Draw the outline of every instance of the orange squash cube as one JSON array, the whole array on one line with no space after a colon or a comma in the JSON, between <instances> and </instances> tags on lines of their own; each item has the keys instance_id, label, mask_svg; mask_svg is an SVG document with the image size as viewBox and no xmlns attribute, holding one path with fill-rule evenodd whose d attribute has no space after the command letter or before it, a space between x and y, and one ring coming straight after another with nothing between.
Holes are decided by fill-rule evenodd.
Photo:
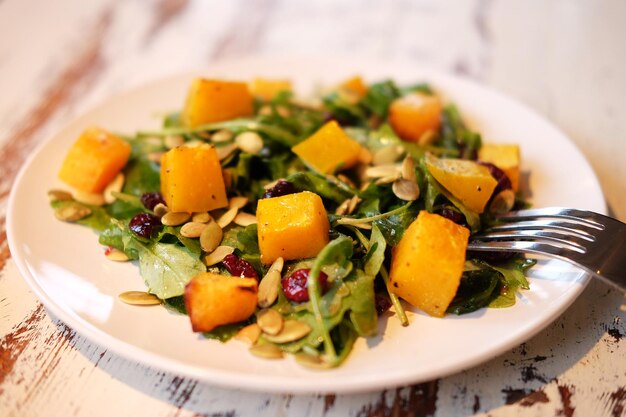
<instances>
[{"instance_id":1,"label":"orange squash cube","mask_svg":"<svg viewBox=\"0 0 626 417\"><path fill-rule=\"evenodd\" d=\"M443 317L447 309L457 292L464 268L465 257L469 236L469 230L441 216L422 211L405 232L392 254L390 273L390 283L391 291L414 306L435 317Z\"/></svg>"},{"instance_id":2,"label":"orange squash cube","mask_svg":"<svg viewBox=\"0 0 626 417\"><path fill-rule=\"evenodd\" d=\"M124 140L98 127L92 127L85 130L71 147L60 169L59 178L66 183L78 190L93 193L101 193L104 189L115 177L126 164L131 152L131 146Z\"/></svg>"},{"instance_id":3,"label":"orange squash cube","mask_svg":"<svg viewBox=\"0 0 626 417\"><path fill-rule=\"evenodd\" d=\"M181 115L181 119L183 124L189 127L194 127L205 124L227 120L240 117L252 116L253 112L253 98L249 91L246 83L197 78L193 81L188 93L184 108Z\"/></svg>"},{"instance_id":4,"label":"orange squash cube","mask_svg":"<svg viewBox=\"0 0 626 417\"><path fill-rule=\"evenodd\" d=\"M292 92L292 86L290 80L279 79L275 79L255 78L250 84L250 88L252 95L266 101L272 100L275 96L281 92Z\"/></svg>"},{"instance_id":5,"label":"orange squash cube","mask_svg":"<svg viewBox=\"0 0 626 417\"><path fill-rule=\"evenodd\" d=\"M368 86L365 84L360 76L354 76L344 81L339 85L338 90L343 93L347 95L350 101L357 102L361 99L367 94L368 90Z\"/></svg>"},{"instance_id":6,"label":"orange squash cube","mask_svg":"<svg viewBox=\"0 0 626 417\"><path fill-rule=\"evenodd\" d=\"M362 151L361 145L347 135L337 122L333 120L327 123L311 136L293 147L292 151L297 155L309 166L316 171L325 174L331 174L337 171L349 168L356 164Z\"/></svg>"},{"instance_id":7,"label":"orange squash cube","mask_svg":"<svg viewBox=\"0 0 626 417\"><path fill-rule=\"evenodd\" d=\"M520 149L518 145L514 144L485 144L478 150L478 159L482 161L491 163L503 170L510 180L512 185L513 191L517 192L519 189L520 167Z\"/></svg>"},{"instance_id":8,"label":"orange squash cube","mask_svg":"<svg viewBox=\"0 0 626 417\"><path fill-rule=\"evenodd\" d=\"M256 278L241 278L205 272L194 277L185 285L184 300L186 309L194 332L208 332L221 325L240 322L249 318L256 311L258 286Z\"/></svg>"},{"instance_id":9,"label":"orange squash cube","mask_svg":"<svg viewBox=\"0 0 626 417\"><path fill-rule=\"evenodd\" d=\"M491 175L488 168L475 162L475 161L450 158L444 159L440 159L428 153L425 157L425 162L429 171L437 181L455 197L471 210L477 213L482 213L498 182Z\"/></svg>"},{"instance_id":10,"label":"orange squash cube","mask_svg":"<svg viewBox=\"0 0 626 417\"><path fill-rule=\"evenodd\" d=\"M182 146L173 148L162 156L160 177L161 181L161 192L170 211L179 212L203 212L228 206L228 201L219 158L214 147L209 145L201 145L193 148Z\"/></svg>"},{"instance_id":11,"label":"orange squash cube","mask_svg":"<svg viewBox=\"0 0 626 417\"><path fill-rule=\"evenodd\" d=\"M442 104L439 98L435 96L417 92L408 94L393 101L389 108L388 120L393 129L403 140L415 142L419 142L423 134L429 131L435 131L439 128L441 120Z\"/></svg>"},{"instance_id":12,"label":"orange squash cube","mask_svg":"<svg viewBox=\"0 0 626 417\"><path fill-rule=\"evenodd\" d=\"M329 234L330 224L321 198L316 194L304 190L303 192L277 197L262 199L258 201L256 216L257 216L258 239L262 262L267 265L279 257L282 257L287 260L315 257L329 241Z\"/></svg>"}]
</instances>

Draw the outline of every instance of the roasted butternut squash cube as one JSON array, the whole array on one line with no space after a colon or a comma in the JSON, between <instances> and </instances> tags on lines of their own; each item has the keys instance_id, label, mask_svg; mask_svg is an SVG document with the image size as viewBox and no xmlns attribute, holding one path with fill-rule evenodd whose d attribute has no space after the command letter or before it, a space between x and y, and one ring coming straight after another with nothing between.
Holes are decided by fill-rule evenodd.
<instances>
[{"instance_id":1,"label":"roasted butternut squash cube","mask_svg":"<svg viewBox=\"0 0 626 417\"><path fill-rule=\"evenodd\" d=\"M59 178L66 183L78 190L93 193L101 193L105 187L109 184L126 164L131 152L131 146L124 140L98 127L92 127L85 130L74 143L66 156L59 173Z\"/></svg>"},{"instance_id":2,"label":"roasted butternut squash cube","mask_svg":"<svg viewBox=\"0 0 626 417\"><path fill-rule=\"evenodd\" d=\"M362 150L361 145L353 139L348 136L336 121L330 121L308 138L293 147L292 151L297 155L309 166L316 171L325 174L331 174L337 171L346 169L351 167L357 163Z\"/></svg>"},{"instance_id":3,"label":"roasted butternut squash cube","mask_svg":"<svg viewBox=\"0 0 626 417\"><path fill-rule=\"evenodd\" d=\"M287 260L315 257L329 241L329 231L330 227L326 211L320 197L316 194L305 191L303 192L277 197L262 199L258 201L256 216L257 216L258 239L262 262L267 265L279 257L282 257Z\"/></svg>"},{"instance_id":4,"label":"roasted butternut squash cube","mask_svg":"<svg viewBox=\"0 0 626 417\"><path fill-rule=\"evenodd\" d=\"M179 146L170 150L162 156L160 176L161 180L161 192L170 211L179 212L204 212L228 206L227 195L219 159L214 147L209 145L201 145L196 147Z\"/></svg>"},{"instance_id":5,"label":"roasted butternut squash cube","mask_svg":"<svg viewBox=\"0 0 626 417\"><path fill-rule=\"evenodd\" d=\"M518 145L514 144L484 144L480 149L478 153L478 159L482 161L491 163L502 169L511 181L512 187L516 193L519 189L520 167L520 149Z\"/></svg>"},{"instance_id":6,"label":"roasted butternut squash cube","mask_svg":"<svg viewBox=\"0 0 626 417\"><path fill-rule=\"evenodd\" d=\"M339 85L338 90L342 93L348 96L349 99L354 102L357 102L361 99L367 94L368 90L368 86L362 80L361 76L354 76L344 81Z\"/></svg>"},{"instance_id":7,"label":"roasted butternut squash cube","mask_svg":"<svg viewBox=\"0 0 626 417\"><path fill-rule=\"evenodd\" d=\"M258 286L256 279L235 277L205 272L194 277L185 285L184 300L186 309L194 332L208 332L221 325L240 322L249 318L256 311Z\"/></svg>"},{"instance_id":8,"label":"roasted butternut squash cube","mask_svg":"<svg viewBox=\"0 0 626 417\"><path fill-rule=\"evenodd\" d=\"M438 158L428 153L425 158L426 165L429 171L437 181L455 197L459 199L467 208L477 213L482 213L498 182L491 175L488 168L474 161L450 158Z\"/></svg>"},{"instance_id":9,"label":"roasted butternut squash cube","mask_svg":"<svg viewBox=\"0 0 626 417\"><path fill-rule=\"evenodd\" d=\"M266 101L270 101L278 94L282 92L292 92L292 86L290 81L285 79L275 79L255 78L250 84L250 88L252 95Z\"/></svg>"},{"instance_id":10,"label":"roasted butternut squash cube","mask_svg":"<svg viewBox=\"0 0 626 417\"><path fill-rule=\"evenodd\" d=\"M438 130L441 120L442 104L439 98L433 95L429 95L424 93L415 92L408 94L393 101L389 107L388 120L393 129L403 140L415 142L420 142L420 138L428 131L434 131Z\"/></svg>"},{"instance_id":11,"label":"roasted butternut squash cube","mask_svg":"<svg viewBox=\"0 0 626 417\"><path fill-rule=\"evenodd\" d=\"M188 93L184 107L181 116L181 120L183 124L189 127L194 127L205 124L227 120L240 117L252 116L253 112L253 98L249 91L246 83L229 81L213 80L198 78L193 81Z\"/></svg>"},{"instance_id":12,"label":"roasted butternut squash cube","mask_svg":"<svg viewBox=\"0 0 626 417\"><path fill-rule=\"evenodd\" d=\"M414 306L435 317L442 317L456 294L464 268L465 258L469 235L469 230L439 215L422 211L405 232L399 244L393 249L390 272L390 285L391 291Z\"/></svg>"}]
</instances>

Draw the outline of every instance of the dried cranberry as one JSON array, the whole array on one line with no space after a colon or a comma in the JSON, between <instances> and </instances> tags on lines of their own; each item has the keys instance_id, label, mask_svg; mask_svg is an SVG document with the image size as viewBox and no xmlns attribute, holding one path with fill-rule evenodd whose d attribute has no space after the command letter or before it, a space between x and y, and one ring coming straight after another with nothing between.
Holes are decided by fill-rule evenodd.
<instances>
[{"instance_id":1,"label":"dried cranberry","mask_svg":"<svg viewBox=\"0 0 626 417\"><path fill-rule=\"evenodd\" d=\"M156 205L160 203L165 205L165 202L162 196L159 192L147 192L141 195L140 201L148 210L153 210Z\"/></svg>"},{"instance_id":2,"label":"dried cranberry","mask_svg":"<svg viewBox=\"0 0 626 417\"><path fill-rule=\"evenodd\" d=\"M147 239L151 237L156 228L162 225L162 224L159 218L149 213L143 212L136 215L130 220L129 225L130 230L139 236Z\"/></svg>"},{"instance_id":3,"label":"dried cranberry","mask_svg":"<svg viewBox=\"0 0 626 417\"><path fill-rule=\"evenodd\" d=\"M375 306L376 310L379 315L384 313L385 312L390 309L392 303L390 299L387 295L379 294L381 293L376 293L375 296Z\"/></svg>"},{"instance_id":4,"label":"dried cranberry","mask_svg":"<svg viewBox=\"0 0 626 417\"><path fill-rule=\"evenodd\" d=\"M458 211L449 206L444 206L443 208L437 211L437 215L438 214L447 219L452 221L457 224L464 226L467 225L466 219L464 215Z\"/></svg>"},{"instance_id":5,"label":"dried cranberry","mask_svg":"<svg viewBox=\"0 0 626 417\"><path fill-rule=\"evenodd\" d=\"M290 275L282 278L281 282L283 291L287 299L296 302L304 302L309 300L308 287L308 278L310 273L310 269L300 269L295 271ZM323 294L328 288L328 278L326 274L320 271L318 279L320 286Z\"/></svg>"},{"instance_id":6,"label":"dried cranberry","mask_svg":"<svg viewBox=\"0 0 626 417\"><path fill-rule=\"evenodd\" d=\"M297 191L293 183L289 182L285 180L279 180L273 187L265 191L263 198L269 198L292 194L296 193Z\"/></svg>"},{"instance_id":7,"label":"dried cranberry","mask_svg":"<svg viewBox=\"0 0 626 417\"><path fill-rule=\"evenodd\" d=\"M258 275L255 269L250 263L243 259L233 254L228 254L221 262L231 275L236 276L243 277L254 278L258 279Z\"/></svg>"},{"instance_id":8,"label":"dried cranberry","mask_svg":"<svg viewBox=\"0 0 626 417\"><path fill-rule=\"evenodd\" d=\"M494 196L507 189L512 189L512 184L509 178L504 171L499 168L495 165L491 163L487 162L479 161L479 165L480 164L488 168L492 177L497 180L497 184L493 192Z\"/></svg>"}]
</instances>

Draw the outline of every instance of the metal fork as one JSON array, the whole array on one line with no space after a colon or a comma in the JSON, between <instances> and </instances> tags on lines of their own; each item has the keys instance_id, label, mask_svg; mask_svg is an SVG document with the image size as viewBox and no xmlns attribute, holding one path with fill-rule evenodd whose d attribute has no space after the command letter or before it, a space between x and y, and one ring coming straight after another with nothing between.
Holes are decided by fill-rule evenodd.
<instances>
[{"instance_id":1,"label":"metal fork","mask_svg":"<svg viewBox=\"0 0 626 417\"><path fill-rule=\"evenodd\" d=\"M554 207L513 211L498 217L495 224L472 236L468 248L469 250L478 251L521 252L548 256L572 263L622 291L626 291L626 224L610 217L589 211L575 209Z\"/></svg>"}]
</instances>

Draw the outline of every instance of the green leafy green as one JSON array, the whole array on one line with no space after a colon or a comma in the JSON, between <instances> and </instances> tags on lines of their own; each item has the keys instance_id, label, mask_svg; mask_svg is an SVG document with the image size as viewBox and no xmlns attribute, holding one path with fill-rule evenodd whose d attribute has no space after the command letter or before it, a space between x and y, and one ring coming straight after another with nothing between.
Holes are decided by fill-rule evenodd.
<instances>
[{"instance_id":1,"label":"green leafy green","mask_svg":"<svg viewBox=\"0 0 626 417\"><path fill-rule=\"evenodd\" d=\"M145 281L149 291L161 299L165 299L182 295L186 284L192 277L207 270L204 264L185 247L172 243L153 242L148 244L139 241L130 236L124 236L124 246L135 250L138 255L141 274Z\"/></svg>"}]
</instances>

